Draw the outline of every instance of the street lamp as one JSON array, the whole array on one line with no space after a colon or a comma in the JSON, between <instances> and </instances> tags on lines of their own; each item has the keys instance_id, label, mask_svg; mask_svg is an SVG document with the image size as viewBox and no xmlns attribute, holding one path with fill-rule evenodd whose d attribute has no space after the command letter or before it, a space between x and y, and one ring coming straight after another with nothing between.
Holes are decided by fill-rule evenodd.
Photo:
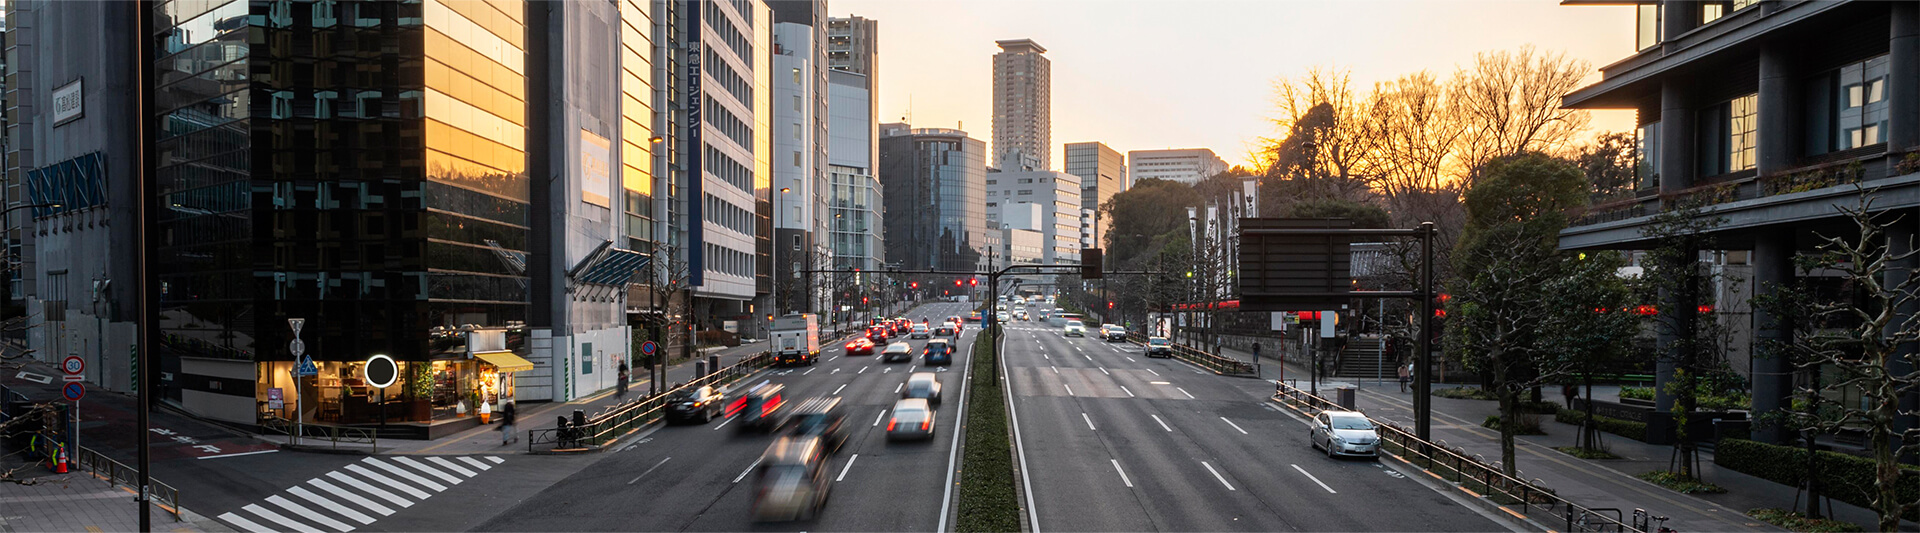
<instances>
[{"instance_id":1,"label":"street lamp","mask_svg":"<svg viewBox=\"0 0 1920 533\"><path fill-rule=\"evenodd\" d=\"M775 209L775 235L778 236L777 229L784 225L785 219L781 204L784 197L792 189L785 187L778 190L780 194L774 197ZM772 278L772 286L774 298L773 307L774 315L778 315L781 308L784 304L782 294L779 289L780 276L776 273ZM775 253L775 268L784 263L778 259L779 255L778 251L782 248L777 241L774 247Z\"/></svg>"},{"instance_id":2,"label":"street lamp","mask_svg":"<svg viewBox=\"0 0 1920 533\"><path fill-rule=\"evenodd\" d=\"M0 235L10 234L12 228L10 220L6 215L16 210L30 208L58 208L64 205L60 203L42 203L38 204L25 204L8 207L0 211L0 225L4 225L4 228L0 228ZM6 321L5 312L5 302L0 302L0 328L3 328ZM10 245L8 251L4 252L7 268L11 268L13 261ZM9 284L9 289L12 280L10 274L6 279L0 281ZM9 290L8 294L9 300L13 296Z\"/></svg>"}]
</instances>

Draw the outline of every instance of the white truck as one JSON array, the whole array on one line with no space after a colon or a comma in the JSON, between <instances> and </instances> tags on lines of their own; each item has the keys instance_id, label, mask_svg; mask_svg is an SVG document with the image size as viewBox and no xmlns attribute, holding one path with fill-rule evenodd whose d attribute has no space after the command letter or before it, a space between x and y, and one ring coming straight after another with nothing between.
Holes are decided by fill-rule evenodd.
<instances>
[{"instance_id":1,"label":"white truck","mask_svg":"<svg viewBox=\"0 0 1920 533\"><path fill-rule=\"evenodd\" d=\"M802 313L797 313L776 318L772 324L770 345L775 363L783 365L812 365L817 363L820 351L819 329L817 315Z\"/></svg>"}]
</instances>

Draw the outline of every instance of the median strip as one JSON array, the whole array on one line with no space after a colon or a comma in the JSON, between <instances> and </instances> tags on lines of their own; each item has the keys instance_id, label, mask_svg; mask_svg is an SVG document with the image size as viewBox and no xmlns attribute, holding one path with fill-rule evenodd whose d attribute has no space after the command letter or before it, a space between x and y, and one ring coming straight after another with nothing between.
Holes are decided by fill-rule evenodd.
<instances>
[{"instance_id":1,"label":"median strip","mask_svg":"<svg viewBox=\"0 0 1920 533\"><path fill-rule=\"evenodd\" d=\"M1021 530L1019 488L1014 452L1017 429L1010 425L1012 408L1004 381L994 378L998 373L992 345L1003 332L985 330L976 338L962 424L965 435L955 525L956 532L1004 532ZM1037 517L1029 505L1029 516Z\"/></svg>"}]
</instances>

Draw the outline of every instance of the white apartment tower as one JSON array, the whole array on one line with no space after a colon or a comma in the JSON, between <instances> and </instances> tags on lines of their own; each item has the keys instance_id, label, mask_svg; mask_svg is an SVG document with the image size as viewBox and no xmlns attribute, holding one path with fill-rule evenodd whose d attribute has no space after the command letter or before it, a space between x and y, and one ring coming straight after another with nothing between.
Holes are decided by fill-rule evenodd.
<instances>
[{"instance_id":1,"label":"white apartment tower","mask_svg":"<svg viewBox=\"0 0 1920 533\"><path fill-rule=\"evenodd\" d=\"M994 56L993 71L993 166L1004 171L1034 171L1051 169L1050 108L1050 61L1043 55L1047 49L1028 39L995 41L1003 50Z\"/></svg>"},{"instance_id":2,"label":"white apartment tower","mask_svg":"<svg viewBox=\"0 0 1920 533\"><path fill-rule=\"evenodd\" d=\"M989 224L996 229L1016 229L1039 231L1042 237L1042 260L1049 264L1071 264L1079 261L1081 225L1081 202L1082 179L1071 174L1054 171L1020 171L986 173L986 214Z\"/></svg>"},{"instance_id":3,"label":"white apartment tower","mask_svg":"<svg viewBox=\"0 0 1920 533\"><path fill-rule=\"evenodd\" d=\"M798 274L803 271L822 269L831 264L827 242L828 220L828 119L825 0L804 0L773 3L774 25L772 58L773 112L773 184L770 192L774 209L773 274L774 315L792 312L818 312L824 308L825 286L814 275Z\"/></svg>"},{"instance_id":4,"label":"white apartment tower","mask_svg":"<svg viewBox=\"0 0 1920 533\"><path fill-rule=\"evenodd\" d=\"M1227 170L1227 164L1209 148L1192 148L1190 149L1137 150L1126 153L1130 173L1129 186L1144 179L1159 179L1193 184Z\"/></svg>"}]
</instances>

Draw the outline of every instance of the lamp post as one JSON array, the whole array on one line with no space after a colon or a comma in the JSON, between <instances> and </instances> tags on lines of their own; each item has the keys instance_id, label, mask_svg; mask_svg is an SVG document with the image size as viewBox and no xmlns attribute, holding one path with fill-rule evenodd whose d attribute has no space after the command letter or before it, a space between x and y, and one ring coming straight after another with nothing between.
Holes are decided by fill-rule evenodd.
<instances>
[{"instance_id":1,"label":"lamp post","mask_svg":"<svg viewBox=\"0 0 1920 533\"><path fill-rule=\"evenodd\" d=\"M791 255L793 251L789 251L785 254L778 253L782 246L776 240L774 247L775 253L775 272L772 278L772 286L774 298L769 314L775 316L782 314L780 311L785 303L780 288L780 276L777 272L777 266L784 263L778 258L783 255ZM779 194L774 197L775 211L775 234L778 235L777 230L782 226L786 226L785 214L781 205L785 195L790 192L790 188L784 187L779 189Z\"/></svg>"},{"instance_id":2,"label":"lamp post","mask_svg":"<svg viewBox=\"0 0 1920 533\"><path fill-rule=\"evenodd\" d=\"M26 204L11 206L0 211L0 224L4 224L4 228L0 230L0 235L10 234L12 228L11 219L5 216L16 210L30 208L58 208L64 205L59 203L42 203L38 204ZM5 311L5 304L11 302L0 302L0 329L3 329L6 320ZM5 254L7 268L11 269L14 258L10 249L11 242L9 242L9 249ZM9 284L9 290L11 287L11 275L4 282ZM9 300L13 297L10 289L8 293Z\"/></svg>"}]
</instances>

